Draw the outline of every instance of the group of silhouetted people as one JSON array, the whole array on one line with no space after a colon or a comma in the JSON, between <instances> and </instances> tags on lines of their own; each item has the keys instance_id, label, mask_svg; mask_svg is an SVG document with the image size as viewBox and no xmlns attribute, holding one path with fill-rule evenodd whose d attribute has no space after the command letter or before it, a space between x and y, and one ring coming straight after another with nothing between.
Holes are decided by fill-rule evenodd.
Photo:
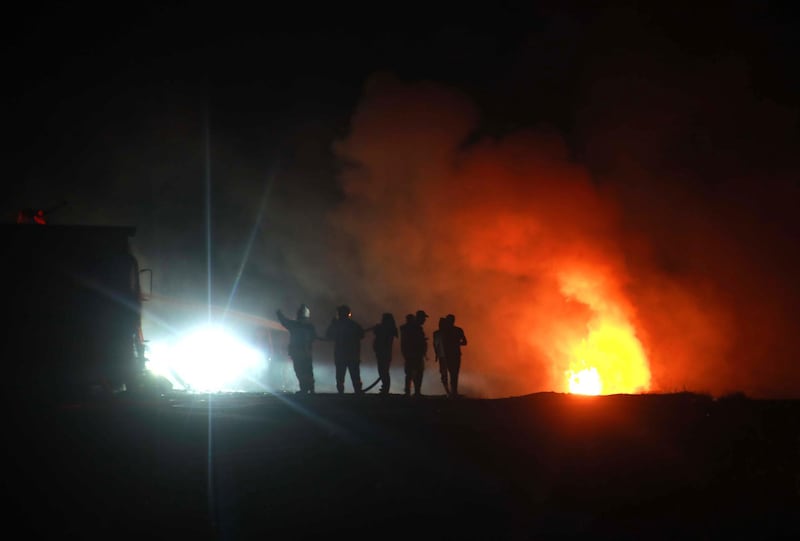
<instances>
[{"instance_id":1,"label":"group of silhouetted people","mask_svg":"<svg viewBox=\"0 0 800 541\"><path fill-rule=\"evenodd\" d=\"M319 336L310 320L310 308L303 303L297 311L296 320L288 319L281 310L277 311L278 320L290 333L288 352L293 364L301 394L314 394L314 384L312 346L314 340L325 340L334 342L334 356L336 387L339 394L344 394L346 376L348 372L354 393L361 394L367 391L363 386L360 373L360 360L361 342L368 331L374 334L373 346L378 368L381 395L388 395L391 386L390 370L394 340L399 337L405 372L404 395L420 396L425 363L428 352L428 341L423 326L429 315L422 310L406 315L406 322L398 328L392 313L384 313L380 322L366 329L352 319L352 313L349 306L343 305L336 308L336 316L329 325L323 337ZM440 319L438 328L433 334L435 359L439 364L440 376L447 395L451 397L459 397L458 384L461 361L461 346L468 344L463 330L455 325L455 316L451 314Z\"/></svg>"}]
</instances>

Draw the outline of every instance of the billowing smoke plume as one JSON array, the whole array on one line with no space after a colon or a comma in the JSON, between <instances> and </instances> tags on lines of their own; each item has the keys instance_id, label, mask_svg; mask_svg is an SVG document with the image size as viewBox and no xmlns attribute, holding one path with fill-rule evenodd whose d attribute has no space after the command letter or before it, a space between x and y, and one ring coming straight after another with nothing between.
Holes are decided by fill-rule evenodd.
<instances>
[{"instance_id":1,"label":"billowing smoke plume","mask_svg":"<svg viewBox=\"0 0 800 541\"><path fill-rule=\"evenodd\" d=\"M586 166L569 159L567 146L558 134L540 130L522 131L499 138L478 137L479 112L467 97L434 83L403 83L383 73L369 80L347 137L335 146L344 167L340 179L347 198L331 217L355 251L351 261L339 262L341 269L360 281L362 302L401 317L422 307L433 317L425 326L430 336L440 317L453 312L469 338L463 363L464 385L488 397L546 390L566 391L572 388L606 393L685 390L719 393L741 390L758 394L785 393L790 390L779 385L780 364L765 356L776 352L781 313L773 304L751 302L761 292L775 287L752 289L770 276L737 247L741 234L746 227L720 231L731 216L701 212L705 207L673 182L674 206L631 195L658 187L659 174L641 168L627 184L609 174L599 181ZM760 311L745 320L740 317L756 305ZM757 365L771 373L759 379ZM613 137L604 151L615 150Z\"/></svg>"},{"instance_id":2,"label":"billowing smoke plume","mask_svg":"<svg viewBox=\"0 0 800 541\"><path fill-rule=\"evenodd\" d=\"M353 118L351 135L337 147L341 157L352 165L341 175L347 200L335 219L358 240L361 270L366 289L387 306L409 312L421 307L434 316L428 326L430 333L440 317L453 312L470 340L465 359L465 383L493 396L550 389L567 390L567 372L590 368L585 362L621 378L605 380L605 391L636 391L650 387L646 358L633 328L633 308L624 293L625 270L615 231L616 208L596 190L584 168L568 163L565 145L556 134L519 133L500 140L482 140L465 145L477 125L477 112L466 98L434 84L402 85L385 75L370 80L364 100ZM618 353L617 348L630 348L623 359L602 358ZM613 352L595 342L611 339ZM622 338L607 335L621 332Z\"/></svg>"}]
</instances>

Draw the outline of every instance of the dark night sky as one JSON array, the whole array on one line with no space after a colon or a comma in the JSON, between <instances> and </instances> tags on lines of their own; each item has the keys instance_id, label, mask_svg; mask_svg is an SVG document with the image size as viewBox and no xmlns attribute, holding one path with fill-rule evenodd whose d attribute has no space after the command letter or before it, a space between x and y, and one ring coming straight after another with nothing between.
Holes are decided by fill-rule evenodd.
<instances>
[{"instance_id":1,"label":"dark night sky","mask_svg":"<svg viewBox=\"0 0 800 541\"><path fill-rule=\"evenodd\" d=\"M668 342L677 331L652 314L672 309L651 292L665 279L695 303L729 323L722 335L737 346L682 349L721 357L710 364L725 383L717 385L708 371L680 367L684 383L702 390L745 389L760 394L800 394L795 367L799 346L785 342L795 336L798 295L796 241L798 90L796 19L788 2L665 3L528 3L523 7L499 1L490 9L377 4L371 9L292 7L198 9L189 4L99 10L82 7L30 8L7 21L3 51L7 146L3 214L9 222L23 206L47 207L65 199L69 204L52 216L52 223L121 223L138 225L137 254L156 271L159 294L195 300L205 299L205 163L211 163L214 302L226 303L263 198L263 214L233 306L263 316L306 300L319 308L319 325L342 300L358 306L365 320L376 318L394 298L413 299L414 305L393 307L398 316L430 301L424 294L376 293L363 284L375 259L361 253L364 238L337 230L337 220L360 209L341 180L347 156L359 158L352 120L364 100L366 82L377 73L392 79L389 87L409 88L423 80L469 100L477 118L459 143L469 156L475 142L508 140L523 130L559 135L568 161L586 171L600 200L613 199L617 217L614 245L631 277L626 296L639 315L650 349ZM668 391L682 384L654 354L654 381ZM455 303L465 314L472 307L433 287L430 303L444 311ZM754 330L752 314L770 323L770 330ZM424 112L438 105L414 97ZM393 132L365 129L365 138ZM336 142L351 141L347 151L337 151ZM730 298L741 289L751 292L742 299ZM207 125L211 152L205 152Z\"/></svg>"}]
</instances>

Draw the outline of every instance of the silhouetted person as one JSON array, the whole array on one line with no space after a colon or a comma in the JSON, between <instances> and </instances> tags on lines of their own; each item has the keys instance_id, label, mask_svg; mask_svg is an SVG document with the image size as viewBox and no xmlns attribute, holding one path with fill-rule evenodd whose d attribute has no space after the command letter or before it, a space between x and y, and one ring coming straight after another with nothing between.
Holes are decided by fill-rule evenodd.
<instances>
[{"instance_id":1,"label":"silhouetted person","mask_svg":"<svg viewBox=\"0 0 800 541\"><path fill-rule=\"evenodd\" d=\"M433 343L435 355L435 361L439 363L439 369L442 383L448 396L450 395L450 390L448 382L448 375L447 366L442 336L444 330L446 333L446 328L448 325L448 321L444 316L439 319L438 329L433 332Z\"/></svg>"},{"instance_id":2,"label":"silhouetted person","mask_svg":"<svg viewBox=\"0 0 800 541\"><path fill-rule=\"evenodd\" d=\"M458 385L461 362L461 346L467 346L467 341L463 329L459 327L455 326L455 316L452 314L448 314L445 319L445 325L442 329L441 334L442 347L445 359L446 367L446 371L450 379L450 396L455 398L458 397Z\"/></svg>"},{"instance_id":3,"label":"silhouetted person","mask_svg":"<svg viewBox=\"0 0 800 541\"><path fill-rule=\"evenodd\" d=\"M310 308L303 303L297 310L297 320L290 320L279 309L276 313L280 322L290 333L288 353L293 362L294 369L300 388L299 393L306 394L314 394L314 383L312 353L312 345L317 336L316 331L310 320Z\"/></svg>"},{"instance_id":4,"label":"silhouetted person","mask_svg":"<svg viewBox=\"0 0 800 541\"><path fill-rule=\"evenodd\" d=\"M326 338L334 341L334 357L336 376L336 384L338 393L342 394L344 390L345 373L349 371L354 391L357 395L362 392L362 383L360 377L360 351L361 341L364 337L364 330L359 324L352 320L351 310L347 305L337 307L337 316L331 323L326 332Z\"/></svg>"},{"instance_id":5,"label":"silhouetted person","mask_svg":"<svg viewBox=\"0 0 800 541\"><path fill-rule=\"evenodd\" d=\"M394 339L398 337L398 329L394 318L391 313L384 313L380 323L371 328L374 334L373 348L377 361L379 377L381 382L380 394L388 394L390 389L390 366L392 359L392 350Z\"/></svg>"},{"instance_id":6,"label":"silhouetted person","mask_svg":"<svg viewBox=\"0 0 800 541\"><path fill-rule=\"evenodd\" d=\"M408 315L405 323L400 329L401 348L405 361L405 381L404 394L409 396L412 383L414 387L414 396L420 396L424 369L424 364L427 352L427 339L424 334L423 325L428 316L424 311L420 310L414 315Z\"/></svg>"}]
</instances>

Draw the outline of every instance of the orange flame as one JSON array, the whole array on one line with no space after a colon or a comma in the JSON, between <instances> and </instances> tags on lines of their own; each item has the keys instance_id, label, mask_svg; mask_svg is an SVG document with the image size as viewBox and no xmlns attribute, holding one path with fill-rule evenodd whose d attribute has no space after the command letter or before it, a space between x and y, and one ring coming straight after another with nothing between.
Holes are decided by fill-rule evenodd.
<instances>
[{"instance_id":1,"label":"orange flame","mask_svg":"<svg viewBox=\"0 0 800 541\"><path fill-rule=\"evenodd\" d=\"M564 385L570 393L591 395L644 392L650 387L650 373L648 359L622 303L613 301L612 288L603 280L587 280L580 274L561 276L563 294L589 305L594 313L589 325L588 334L568 345L566 349L568 368L564 371L565 377Z\"/></svg>"}]
</instances>

